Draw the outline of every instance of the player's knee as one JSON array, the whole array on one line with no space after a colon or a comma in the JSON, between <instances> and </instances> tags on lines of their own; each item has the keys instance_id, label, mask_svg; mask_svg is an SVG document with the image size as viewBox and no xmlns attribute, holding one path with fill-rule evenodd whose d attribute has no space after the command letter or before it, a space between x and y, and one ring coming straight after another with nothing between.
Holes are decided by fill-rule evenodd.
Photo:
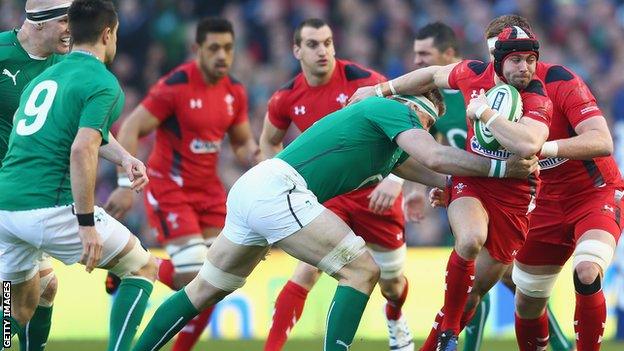
<instances>
[{"instance_id":1,"label":"player's knee","mask_svg":"<svg viewBox=\"0 0 624 351\"><path fill-rule=\"evenodd\" d=\"M598 240L589 239L579 242L575 249L573 258L574 280L575 288L578 293L586 295L592 294L600 290L601 284L601 275L608 267L613 257L614 251L613 247Z\"/></svg>"},{"instance_id":2,"label":"player's knee","mask_svg":"<svg viewBox=\"0 0 624 351\"><path fill-rule=\"evenodd\" d=\"M182 244L167 244L165 248L171 259L171 262L174 267L175 274L180 276L187 275L192 279L202 267L207 256L208 248L203 238L193 238Z\"/></svg>"},{"instance_id":3,"label":"player's knee","mask_svg":"<svg viewBox=\"0 0 624 351\"><path fill-rule=\"evenodd\" d=\"M516 286L512 278L512 272L513 271L509 270L502 276L501 281L512 293L516 290Z\"/></svg>"},{"instance_id":4,"label":"player's knee","mask_svg":"<svg viewBox=\"0 0 624 351\"><path fill-rule=\"evenodd\" d=\"M41 293L39 301L40 306L48 307L52 306L58 287L58 279L53 270L49 272L49 273L43 276L40 276L40 291Z\"/></svg>"},{"instance_id":5,"label":"player's knee","mask_svg":"<svg viewBox=\"0 0 624 351\"><path fill-rule=\"evenodd\" d=\"M403 276L403 269L406 257L406 246L404 245L396 249L389 251L383 251L369 250L375 262L380 267L380 279L385 280L390 280L397 279Z\"/></svg>"},{"instance_id":6,"label":"player's knee","mask_svg":"<svg viewBox=\"0 0 624 351\"><path fill-rule=\"evenodd\" d=\"M537 298L548 298L551 294L558 275L558 273L550 274L534 274L525 271L516 265L513 265L512 278L513 282L516 286L516 290L528 297Z\"/></svg>"},{"instance_id":7,"label":"player's knee","mask_svg":"<svg viewBox=\"0 0 624 351\"><path fill-rule=\"evenodd\" d=\"M465 309L466 311L470 311L477 308L477 307L481 301L481 295L477 292L476 291L472 291L468 296L468 298L466 302Z\"/></svg>"},{"instance_id":8,"label":"player's knee","mask_svg":"<svg viewBox=\"0 0 624 351\"><path fill-rule=\"evenodd\" d=\"M378 280L380 275L380 270L370 254L368 253L363 239L351 232L324 257L318 262L318 268L326 273L339 279L345 279L359 285L359 284L370 285L374 286Z\"/></svg>"},{"instance_id":9,"label":"player's knee","mask_svg":"<svg viewBox=\"0 0 624 351\"><path fill-rule=\"evenodd\" d=\"M477 257L482 248L484 244L486 239L480 233L472 232L467 232L462 235L456 238L456 243L455 247L457 252L464 258L473 259Z\"/></svg>"},{"instance_id":10,"label":"player's knee","mask_svg":"<svg viewBox=\"0 0 624 351\"><path fill-rule=\"evenodd\" d=\"M109 271L113 273L122 279L133 276L143 277L153 282L156 278L157 270L157 263L154 257L141 246L137 239L133 247L133 248L120 258L116 264Z\"/></svg>"},{"instance_id":11,"label":"player's knee","mask_svg":"<svg viewBox=\"0 0 624 351\"><path fill-rule=\"evenodd\" d=\"M397 300L402 296L403 292L406 282L406 278L402 275L401 276L389 279L384 279L380 276L379 282L379 286L382 294L386 299L393 300ZM382 276L384 270L380 269Z\"/></svg>"}]
</instances>

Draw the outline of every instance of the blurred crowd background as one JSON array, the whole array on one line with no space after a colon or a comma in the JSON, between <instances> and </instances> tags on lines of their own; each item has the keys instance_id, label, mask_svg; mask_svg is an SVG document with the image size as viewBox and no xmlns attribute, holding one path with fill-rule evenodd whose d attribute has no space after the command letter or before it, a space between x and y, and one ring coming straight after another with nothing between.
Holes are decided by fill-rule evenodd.
<instances>
[{"instance_id":1,"label":"blurred crowd background","mask_svg":"<svg viewBox=\"0 0 624 351\"><path fill-rule=\"evenodd\" d=\"M117 0L120 22L117 57L111 68L120 81L126 94L126 115L139 103L149 87L163 74L192 57L191 48L197 19L209 15L224 16L233 22L236 34L236 48L233 75L246 86L249 96L249 117L255 136L259 137L268 99L273 92L297 73L299 65L292 55L292 30L303 18L318 17L327 20L333 29L338 58L348 59L375 69L392 79L414 68L412 48L414 32L431 21L442 21L452 26L460 39L462 57L474 59L487 59L483 30L491 19L502 14L517 13L530 19L541 43L540 59L563 64L571 68L588 82L612 128L621 165L624 165L624 36L624 0L440 0L436 1L402 0ZM428 210L428 219L422 223L408 225L408 243L412 245L442 245L451 242L443 212ZM24 18L24 0L1 0L0 5L0 31L20 26ZM135 233L141 233L147 243L153 242L144 217L142 199L138 194L133 212L125 221ZM98 188L98 201L102 205L116 184L116 171L109 163L101 167ZM220 169L224 183L229 187L245 169L238 168L227 145L222 154ZM146 158L152 141L147 137L142 145L140 157Z\"/></svg>"}]
</instances>

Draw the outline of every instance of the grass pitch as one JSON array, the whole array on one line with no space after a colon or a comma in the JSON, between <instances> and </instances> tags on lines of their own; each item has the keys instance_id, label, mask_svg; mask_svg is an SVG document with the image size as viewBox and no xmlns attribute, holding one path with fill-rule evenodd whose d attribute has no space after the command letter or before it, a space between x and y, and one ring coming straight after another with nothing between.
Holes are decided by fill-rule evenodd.
<instances>
[{"instance_id":1,"label":"grass pitch","mask_svg":"<svg viewBox=\"0 0 624 351\"><path fill-rule=\"evenodd\" d=\"M202 341L195 348L195 350L202 351L261 351L264 342L259 340L251 340L247 341ZM94 341L65 341L51 340L46 348L46 351L106 351L106 343L100 340ZM317 351L322 350L322 340L294 340L286 344L284 351ZM518 350L514 340L485 340L482 347L482 351L509 351ZM379 351L388 350L388 346L386 341L355 341L350 351ZM601 351L620 351L624 350L624 343L619 343L604 341ZM161 350L170 351L171 343ZM10 350L19 349L18 345L14 345ZM422 341L417 341L416 346L422 345ZM460 350L462 350L460 342Z\"/></svg>"}]
</instances>

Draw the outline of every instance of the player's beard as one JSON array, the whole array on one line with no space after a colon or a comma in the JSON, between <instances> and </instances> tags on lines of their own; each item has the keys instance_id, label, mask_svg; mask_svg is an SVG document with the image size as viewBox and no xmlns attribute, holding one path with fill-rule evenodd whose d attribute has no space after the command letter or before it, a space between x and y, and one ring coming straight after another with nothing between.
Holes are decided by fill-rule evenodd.
<instances>
[{"instance_id":1,"label":"player's beard","mask_svg":"<svg viewBox=\"0 0 624 351\"><path fill-rule=\"evenodd\" d=\"M531 76L523 75L512 75L508 80L509 84L513 86L519 90L523 90L527 88L531 80Z\"/></svg>"}]
</instances>

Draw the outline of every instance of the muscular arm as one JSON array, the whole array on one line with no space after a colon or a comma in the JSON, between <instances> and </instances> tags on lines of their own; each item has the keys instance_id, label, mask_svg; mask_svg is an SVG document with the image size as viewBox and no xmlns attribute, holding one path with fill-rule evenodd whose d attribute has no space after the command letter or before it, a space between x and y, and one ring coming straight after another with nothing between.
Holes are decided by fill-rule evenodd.
<instances>
[{"instance_id":1,"label":"muscular arm","mask_svg":"<svg viewBox=\"0 0 624 351\"><path fill-rule=\"evenodd\" d=\"M239 163L244 166L249 166L255 164L259 151L258 146L253 137L249 123L250 122L244 122L232 126L228 132L232 149Z\"/></svg>"},{"instance_id":2,"label":"muscular arm","mask_svg":"<svg viewBox=\"0 0 624 351\"><path fill-rule=\"evenodd\" d=\"M102 139L100 132L94 129L88 128L79 128L78 132L71 147L70 162L70 177L72 193L75 204L75 212L79 214L92 213L94 210L94 198L98 157L98 152Z\"/></svg>"},{"instance_id":3,"label":"muscular arm","mask_svg":"<svg viewBox=\"0 0 624 351\"><path fill-rule=\"evenodd\" d=\"M579 123L575 128L576 136L569 138L551 141L557 143L558 150L556 156L570 159L585 160L589 160L596 157L610 156L613 151L613 143L611 135L606 122L603 116L595 116Z\"/></svg>"},{"instance_id":4,"label":"muscular arm","mask_svg":"<svg viewBox=\"0 0 624 351\"><path fill-rule=\"evenodd\" d=\"M491 123L489 127L490 130L498 142L508 150L522 157L529 157L538 153L548 136L549 129L545 124L530 118L522 117L517 123L509 121L505 118L498 118ZM483 113L484 117L480 120L487 122L491 116L495 113L492 109L488 109Z\"/></svg>"},{"instance_id":5,"label":"muscular arm","mask_svg":"<svg viewBox=\"0 0 624 351\"><path fill-rule=\"evenodd\" d=\"M270 120L267 113L264 120L263 128L259 143L261 152L265 158L272 158L283 149L283 140L286 133L286 130L276 127Z\"/></svg>"},{"instance_id":6,"label":"muscular arm","mask_svg":"<svg viewBox=\"0 0 624 351\"><path fill-rule=\"evenodd\" d=\"M452 70L456 65L456 63L444 66L431 66L415 70L401 76L392 80L393 85L398 94L406 94L419 95L434 88L449 88L448 79ZM384 85L388 90L384 90L384 95L391 95L386 83Z\"/></svg>"},{"instance_id":7,"label":"muscular arm","mask_svg":"<svg viewBox=\"0 0 624 351\"><path fill-rule=\"evenodd\" d=\"M414 158L410 156L407 160L393 170L392 173L397 175L402 178L418 183L433 187L443 188L446 183L446 176L431 170L423 165Z\"/></svg>"},{"instance_id":8,"label":"muscular arm","mask_svg":"<svg viewBox=\"0 0 624 351\"><path fill-rule=\"evenodd\" d=\"M438 144L430 134L424 130L418 129L410 129L399 134L396 138L396 142L401 148L422 165L431 170L440 173L464 176L488 176L490 165L490 160L485 158L474 155L462 150Z\"/></svg>"},{"instance_id":9,"label":"muscular arm","mask_svg":"<svg viewBox=\"0 0 624 351\"><path fill-rule=\"evenodd\" d=\"M125 149L131 155L136 155L138 145L138 141L140 138L145 136L157 129L160 124L160 121L142 105L138 105L124 121L121 126L117 136L117 139L121 147Z\"/></svg>"}]
</instances>

